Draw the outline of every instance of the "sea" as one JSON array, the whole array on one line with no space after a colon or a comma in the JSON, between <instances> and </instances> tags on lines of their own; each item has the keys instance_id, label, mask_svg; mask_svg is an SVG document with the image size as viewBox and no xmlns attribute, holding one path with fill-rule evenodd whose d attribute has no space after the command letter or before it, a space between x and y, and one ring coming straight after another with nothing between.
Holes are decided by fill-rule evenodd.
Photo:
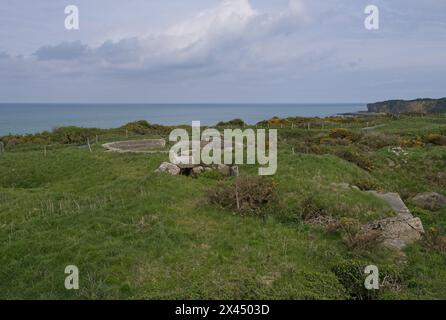
<instances>
[{"instance_id":1,"label":"sea","mask_svg":"<svg viewBox=\"0 0 446 320\"><path fill-rule=\"evenodd\" d=\"M275 116L280 117L300 116L305 117L323 117L332 116L344 113L353 113L359 111L366 111L366 103L307 103L285 104L271 103L255 104L138 104L114 103L110 104L84 103L80 104L54 103L0 103L0 136L11 134L28 134L51 130L58 127L65 126L93 127L98 128L110 128L119 127L131 121L144 120L154 124L170 125L189 124L193 121L199 121L204 125L213 125L221 121L226 121L237 118L243 119L247 124L254 124L260 121L269 119Z\"/></svg>"}]
</instances>

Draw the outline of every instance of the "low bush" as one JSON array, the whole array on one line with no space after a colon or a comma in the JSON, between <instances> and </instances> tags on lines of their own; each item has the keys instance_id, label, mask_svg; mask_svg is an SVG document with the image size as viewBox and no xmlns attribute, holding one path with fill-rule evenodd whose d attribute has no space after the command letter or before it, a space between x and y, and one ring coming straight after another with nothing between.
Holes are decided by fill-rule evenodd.
<instances>
[{"instance_id":1,"label":"low bush","mask_svg":"<svg viewBox=\"0 0 446 320\"><path fill-rule=\"evenodd\" d=\"M365 170L371 172L374 168L374 166L372 162L367 158L359 153L347 150L343 149L345 150L339 150L335 151L335 155L345 160L355 164L359 167Z\"/></svg>"},{"instance_id":2,"label":"low bush","mask_svg":"<svg viewBox=\"0 0 446 320\"><path fill-rule=\"evenodd\" d=\"M90 128L84 128L73 126L69 126L65 127L60 127L53 130L54 138L59 142L65 144L77 144L86 143L88 138L93 139L96 134L100 133L100 129Z\"/></svg>"},{"instance_id":3,"label":"low bush","mask_svg":"<svg viewBox=\"0 0 446 320\"><path fill-rule=\"evenodd\" d=\"M423 137L423 141L426 143L443 146L446 146L446 136L438 134L429 134Z\"/></svg>"},{"instance_id":4,"label":"low bush","mask_svg":"<svg viewBox=\"0 0 446 320\"><path fill-rule=\"evenodd\" d=\"M277 184L273 179L265 177L239 177L237 180L229 184L226 182L220 182L214 187L208 189L206 193L209 203L227 209L235 211L243 215L248 215L263 216L268 213L271 208L278 203Z\"/></svg>"},{"instance_id":5,"label":"low bush","mask_svg":"<svg viewBox=\"0 0 446 320\"><path fill-rule=\"evenodd\" d=\"M425 246L432 250L438 251L439 252L446 253L446 236L440 234L437 228L430 228L424 235L423 242Z\"/></svg>"},{"instance_id":6,"label":"low bush","mask_svg":"<svg viewBox=\"0 0 446 320\"><path fill-rule=\"evenodd\" d=\"M389 146L400 145L401 144L401 140L399 136L389 134L377 133L369 133L362 136L359 142L360 144L376 150L385 147Z\"/></svg>"},{"instance_id":7,"label":"low bush","mask_svg":"<svg viewBox=\"0 0 446 320\"><path fill-rule=\"evenodd\" d=\"M226 122L222 121L217 124L217 126L225 127L229 126L234 127L243 127L247 125L242 119L238 119L238 118Z\"/></svg>"},{"instance_id":8,"label":"low bush","mask_svg":"<svg viewBox=\"0 0 446 320\"><path fill-rule=\"evenodd\" d=\"M330 129L329 136L330 138L337 139L345 139L349 141L354 142L358 141L361 137L361 134L355 132L350 129L342 128L332 128L334 129Z\"/></svg>"},{"instance_id":9,"label":"low bush","mask_svg":"<svg viewBox=\"0 0 446 320\"><path fill-rule=\"evenodd\" d=\"M333 267L332 271L336 276L339 281L350 295L351 299L358 300L373 300L378 299L380 295L386 291L398 291L402 288L404 280L400 272L394 266L383 265L379 266L379 283L380 285L379 290L366 290L364 283L367 276L364 271L366 267L370 263L355 260L351 260L339 264Z\"/></svg>"},{"instance_id":10,"label":"low bush","mask_svg":"<svg viewBox=\"0 0 446 320\"><path fill-rule=\"evenodd\" d=\"M420 136L416 136L414 137L407 137L402 139L401 144L402 147L422 147L426 144Z\"/></svg>"},{"instance_id":11,"label":"low bush","mask_svg":"<svg viewBox=\"0 0 446 320\"><path fill-rule=\"evenodd\" d=\"M325 216L326 212L324 208L315 201L314 197L311 196L304 199L301 204L299 216L300 220L305 221L315 219L321 216Z\"/></svg>"},{"instance_id":12,"label":"low bush","mask_svg":"<svg viewBox=\"0 0 446 320\"><path fill-rule=\"evenodd\" d=\"M164 126L156 124L151 124L145 120L139 120L132 122L128 123L121 127L122 130L126 130L129 132L138 134L143 135L149 134L162 135L167 135L171 132L171 128Z\"/></svg>"}]
</instances>

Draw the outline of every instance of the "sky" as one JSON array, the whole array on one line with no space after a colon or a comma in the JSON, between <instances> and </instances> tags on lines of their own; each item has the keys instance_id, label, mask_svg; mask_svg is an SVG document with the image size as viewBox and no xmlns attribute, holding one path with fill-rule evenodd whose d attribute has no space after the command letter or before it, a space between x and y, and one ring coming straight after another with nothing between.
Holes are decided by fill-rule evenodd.
<instances>
[{"instance_id":1,"label":"sky","mask_svg":"<svg viewBox=\"0 0 446 320\"><path fill-rule=\"evenodd\" d=\"M392 99L437 98L446 96L446 1L437 0L187 0L3 0L0 6L0 102L62 102L197 103L285 103L312 102L370 102ZM379 8L380 25L378 30L368 30L364 27L365 7L372 4ZM66 16L64 10L67 5L76 5L79 9L80 30L67 30L64 24Z\"/></svg>"}]
</instances>

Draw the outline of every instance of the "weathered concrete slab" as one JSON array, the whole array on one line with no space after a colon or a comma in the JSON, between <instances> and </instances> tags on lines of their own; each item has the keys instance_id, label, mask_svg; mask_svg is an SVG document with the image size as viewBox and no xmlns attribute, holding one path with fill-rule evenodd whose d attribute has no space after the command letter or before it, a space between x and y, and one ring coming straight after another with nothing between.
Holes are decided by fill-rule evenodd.
<instances>
[{"instance_id":1,"label":"weathered concrete slab","mask_svg":"<svg viewBox=\"0 0 446 320\"><path fill-rule=\"evenodd\" d=\"M402 200L398 193L383 193L375 191L367 191L367 192L372 194L388 203L398 215L404 217L409 218L413 218L413 216L405 204Z\"/></svg>"},{"instance_id":2,"label":"weathered concrete slab","mask_svg":"<svg viewBox=\"0 0 446 320\"><path fill-rule=\"evenodd\" d=\"M424 232L424 229L421 220L418 218L411 218L402 216L398 216L380 220L367 224L363 229L364 232L368 232L374 230L380 232L382 239L384 245L398 249L403 249L407 245L421 239Z\"/></svg>"},{"instance_id":3,"label":"weathered concrete slab","mask_svg":"<svg viewBox=\"0 0 446 320\"><path fill-rule=\"evenodd\" d=\"M142 140L138 140L120 141L103 144L102 146L108 150L114 152L118 152L123 153L128 152L151 153L165 147L166 143L165 139L146 139Z\"/></svg>"}]
</instances>

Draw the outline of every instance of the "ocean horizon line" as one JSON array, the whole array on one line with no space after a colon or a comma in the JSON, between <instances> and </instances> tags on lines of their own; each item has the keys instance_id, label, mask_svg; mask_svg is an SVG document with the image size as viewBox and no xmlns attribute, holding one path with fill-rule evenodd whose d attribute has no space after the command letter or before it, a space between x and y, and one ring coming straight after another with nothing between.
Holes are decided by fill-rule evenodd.
<instances>
[{"instance_id":1,"label":"ocean horizon line","mask_svg":"<svg viewBox=\"0 0 446 320\"><path fill-rule=\"evenodd\" d=\"M200 121L204 125L213 125L221 121L228 121L234 119L241 119L247 123L252 124L275 117L285 118L290 117L325 117L358 112L367 110L366 103L248 103L139 103L8 103L0 103L0 135L15 134L25 134L46 131L56 127L69 126L104 128L112 128L121 126L126 123L138 120L144 120L162 125L181 125L190 123L194 121Z\"/></svg>"},{"instance_id":2,"label":"ocean horizon line","mask_svg":"<svg viewBox=\"0 0 446 320\"><path fill-rule=\"evenodd\" d=\"M366 104L370 102L0 102L0 105L65 105L87 105L91 104L98 105L119 105L123 104L134 105L333 105L348 104L346 105Z\"/></svg>"}]
</instances>

